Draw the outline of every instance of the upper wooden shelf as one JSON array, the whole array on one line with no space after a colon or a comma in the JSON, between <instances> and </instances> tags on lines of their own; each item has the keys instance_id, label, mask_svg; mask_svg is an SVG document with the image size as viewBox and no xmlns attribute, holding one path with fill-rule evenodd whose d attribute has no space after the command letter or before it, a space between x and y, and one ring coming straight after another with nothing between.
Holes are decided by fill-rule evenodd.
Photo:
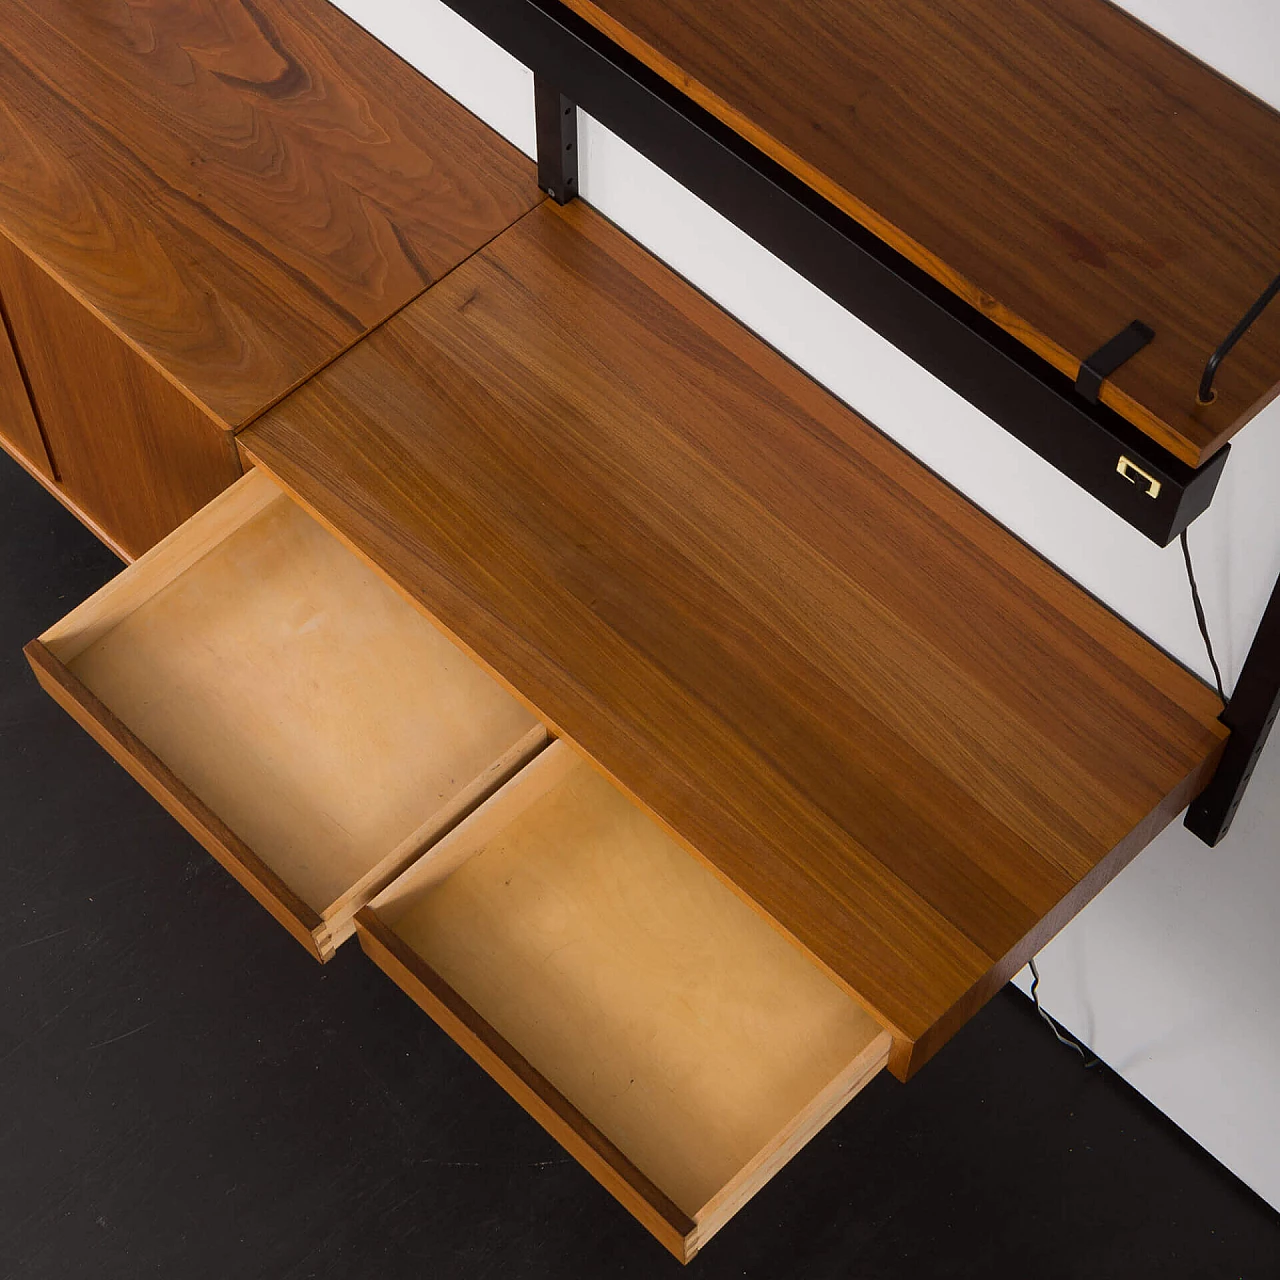
<instances>
[{"instance_id":1,"label":"upper wooden shelf","mask_svg":"<svg viewBox=\"0 0 1280 1280\"><path fill-rule=\"evenodd\" d=\"M1197 404L1197 388L1206 360L1280 268L1280 115L1103 0L570 0L570 8L1073 379L1083 360L1136 318L1155 330L1155 340L1105 382L1101 400L1193 467L1206 459L1280 391L1280 305L1272 305L1222 365L1212 405Z\"/></svg>"},{"instance_id":2,"label":"upper wooden shelf","mask_svg":"<svg viewBox=\"0 0 1280 1280\"><path fill-rule=\"evenodd\" d=\"M154 0L144 5L92 0L6 0L0 18L0 231L105 320L169 379L228 429L236 429L468 256L541 199L532 163L324 0Z\"/></svg>"},{"instance_id":3,"label":"upper wooden shelf","mask_svg":"<svg viewBox=\"0 0 1280 1280\"><path fill-rule=\"evenodd\" d=\"M241 449L435 618L550 723L847 986L895 1035L894 1070L916 1067L1190 800L1207 778L1226 735L1211 691L588 208L543 204L240 435Z\"/></svg>"}]
</instances>

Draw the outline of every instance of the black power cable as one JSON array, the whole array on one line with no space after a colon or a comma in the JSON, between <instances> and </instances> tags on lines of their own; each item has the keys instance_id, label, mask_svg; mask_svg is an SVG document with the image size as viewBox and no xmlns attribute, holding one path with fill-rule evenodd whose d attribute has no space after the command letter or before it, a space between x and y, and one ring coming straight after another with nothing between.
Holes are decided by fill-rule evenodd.
<instances>
[{"instance_id":1,"label":"black power cable","mask_svg":"<svg viewBox=\"0 0 1280 1280\"><path fill-rule=\"evenodd\" d=\"M1080 1042L1060 1028L1056 1021L1047 1014L1041 1006L1038 996L1040 977L1035 960L1033 957L1028 963L1033 979L1030 989L1030 994L1037 1012L1040 1017L1050 1028L1054 1035L1061 1044L1074 1050L1080 1055L1087 1070L1099 1065L1100 1059L1088 1052Z\"/></svg>"},{"instance_id":2,"label":"black power cable","mask_svg":"<svg viewBox=\"0 0 1280 1280\"><path fill-rule=\"evenodd\" d=\"M1180 538L1196 619L1214 675L1217 691L1224 704L1228 701L1209 630L1195 575L1190 551L1187 530L1181 532ZM1040 978L1036 962L1034 958L1028 961L1032 978L1030 993L1036 1012L1049 1028L1060 1043L1078 1053L1088 1070L1099 1065L1100 1059L1093 1055L1073 1036L1063 1030L1057 1023L1041 1006L1038 994Z\"/></svg>"},{"instance_id":3,"label":"black power cable","mask_svg":"<svg viewBox=\"0 0 1280 1280\"><path fill-rule=\"evenodd\" d=\"M1217 691L1224 704L1228 701L1224 688L1221 672L1216 658L1194 572L1189 546L1187 530L1183 529L1180 539L1197 622L1214 674Z\"/></svg>"}]
</instances>

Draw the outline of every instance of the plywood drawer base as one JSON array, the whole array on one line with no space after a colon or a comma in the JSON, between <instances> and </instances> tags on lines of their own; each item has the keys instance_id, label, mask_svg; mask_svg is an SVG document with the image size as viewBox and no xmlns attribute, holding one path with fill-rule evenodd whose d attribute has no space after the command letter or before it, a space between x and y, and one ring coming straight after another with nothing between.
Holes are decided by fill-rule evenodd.
<instances>
[{"instance_id":1,"label":"plywood drawer base","mask_svg":"<svg viewBox=\"0 0 1280 1280\"><path fill-rule=\"evenodd\" d=\"M352 930L355 911L546 744L547 734L536 718L264 475L253 471L26 649L42 685L215 855L309 949L323 961Z\"/></svg>"},{"instance_id":2,"label":"plywood drawer base","mask_svg":"<svg viewBox=\"0 0 1280 1280\"><path fill-rule=\"evenodd\" d=\"M772 927L565 744L557 741L358 913L357 926L366 952L676 1255L686 1261L889 1060L890 1034Z\"/></svg>"}]
</instances>

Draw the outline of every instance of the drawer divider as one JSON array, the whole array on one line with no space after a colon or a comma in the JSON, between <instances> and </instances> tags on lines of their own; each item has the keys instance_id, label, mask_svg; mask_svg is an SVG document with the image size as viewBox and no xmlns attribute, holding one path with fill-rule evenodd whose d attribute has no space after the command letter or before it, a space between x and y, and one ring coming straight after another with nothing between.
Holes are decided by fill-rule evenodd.
<instances>
[{"instance_id":1,"label":"drawer divider","mask_svg":"<svg viewBox=\"0 0 1280 1280\"><path fill-rule=\"evenodd\" d=\"M410 866L421 854L442 839L470 815L491 795L522 770L550 743L551 737L545 726L538 724L457 794L445 808L433 814L322 913L331 934L343 941L353 929L351 922L358 909Z\"/></svg>"}]
</instances>

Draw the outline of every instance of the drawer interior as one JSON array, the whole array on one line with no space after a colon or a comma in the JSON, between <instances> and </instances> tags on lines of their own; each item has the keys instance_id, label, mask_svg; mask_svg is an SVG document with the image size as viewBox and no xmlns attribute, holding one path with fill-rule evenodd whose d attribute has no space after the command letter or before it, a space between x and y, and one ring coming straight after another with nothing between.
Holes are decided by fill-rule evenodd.
<instances>
[{"instance_id":1,"label":"drawer interior","mask_svg":"<svg viewBox=\"0 0 1280 1280\"><path fill-rule=\"evenodd\" d=\"M379 896L357 919L366 949L442 1020L477 1057L523 1102L530 1077L557 1116L529 1108L680 1256L686 1259L887 1061L890 1037L860 1006L613 785L557 741Z\"/></svg>"},{"instance_id":2,"label":"drawer interior","mask_svg":"<svg viewBox=\"0 0 1280 1280\"><path fill-rule=\"evenodd\" d=\"M468 811L543 746L547 735L530 712L266 476L253 472L41 639L54 658L322 920L329 944L351 931L350 916L442 830Z\"/></svg>"}]
</instances>

